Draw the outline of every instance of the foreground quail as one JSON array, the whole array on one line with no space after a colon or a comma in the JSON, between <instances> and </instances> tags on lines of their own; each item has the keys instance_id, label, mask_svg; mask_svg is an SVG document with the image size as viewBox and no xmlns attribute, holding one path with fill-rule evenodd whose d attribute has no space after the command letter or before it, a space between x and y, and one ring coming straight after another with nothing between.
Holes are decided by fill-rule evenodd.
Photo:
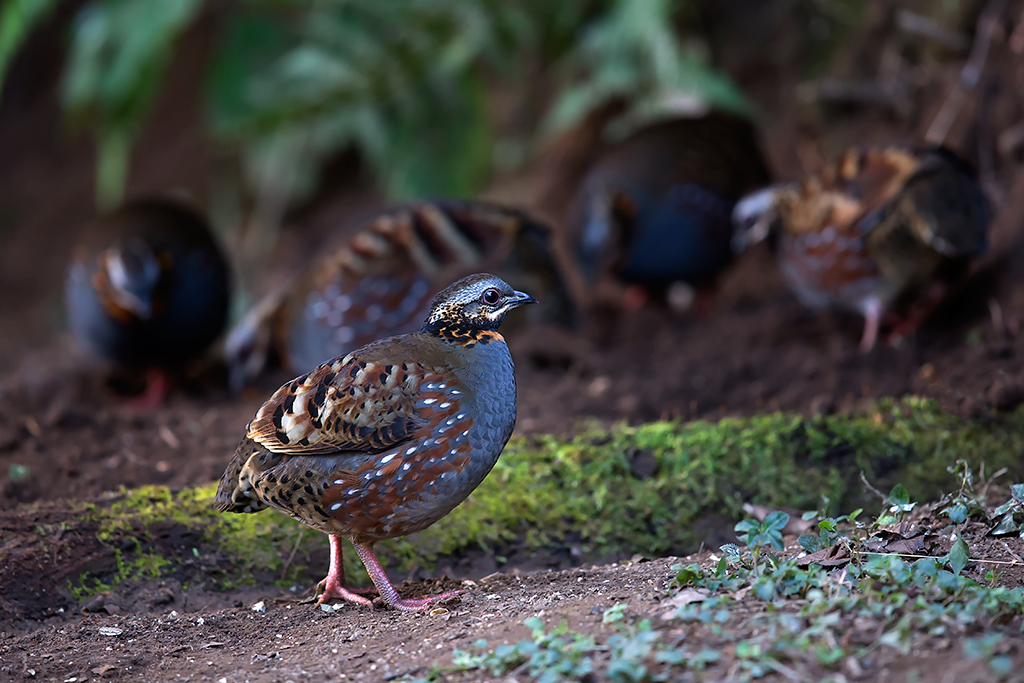
<instances>
[{"instance_id":1,"label":"foreground quail","mask_svg":"<svg viewBox=\"0 0 1024 683\"><path fill-rule=\"evenodd\" d=\"M647 126L604 152L583 178L577 199L572 244L584 275L593 283L609 276L624 284L642 287L646 294L662 295L671 283L682 282L705 290L731 259L731 215L735 202L746 193L765 185L770 179L752 124L743 119L722 113L712 113L701 118L678 119Z\"/></svg>"},{"instance_id":2,"label":"foreground quail","mask_svg":"<svg viewBox=\"0 0 1024 683\"><path fill-rule=\"evenodd\" d=\"M88 227L75 247L65 283L65 298L69 328L78 344L92 354L120 366L135 369L173 369L185 361L199 357L224 329L230 300L231 278L229 267L203 216L185 205L171 199L153 198L130 201Z\"/></svg>"},{"instance_id":3,"label":"foreground quail","mask_svg":"<svg viewBox=\"0 0 1024 683\"><path fill-rule=\"evenodd\" d=\"M516 419L516 390L513 364L507 345L497 330L508 311L536 300L491 274L473 274L454 283L433 298L426 321L418 332L383 339L326 362L280 387L258 411L220 481L215 503L218 510L247 513L273 507L330 536L332 553L329 574L321 583L320 603L336 598L367 605L369 600L344 587L341 537L349 537L384 601L399 610L418 610L451 594L421 599L401 599L380 566L371 548L377 541L406 535L425 529L449 513L477 487L492 468L511 435Z\"/></svg>"},{"instance_id":4,"label":"foreground quail","mask_svg":"<svg viewBox=\"0 0 1024 683\"><path fill-rule=\"evenodd\" d=\"M550 229L520 211L480 201L411 202L378 215L349 238L319 253L296 278L258 303L230 334L226 346L226 358L235 385L258 374L272 352L293 372L305 372L331 357L342 355L379 337L415 331L429 310L432 297L449 281L483 268L494 271L500 276L522 280L532 289L544 294L545 303L538 307L538 317L550 322L570 322L573 317L572 303L550 247Z\"/></svg>"},{"instance_id":5,"label":"foreground quail","mask_svg":"<svg viewBox=\"0 0 1024 683\"><path fill-rule=\"evenodd\" d=\"M741 199L734 212L737 250L770 236L774 239L780 268L789 286L804 304L814 309L833 308L861 313L866 320L860 347L864 352L874 348L883 315L896 307L919 307L923 299L925 313L936 305L950 282L965 272L970 258L985 252L990 209L973 169L944 147L890 146L847 151L839 160L803 182L771 187ZM904 322L907 329L924 319L920 311Z\"/></svg>"}]
</instances>

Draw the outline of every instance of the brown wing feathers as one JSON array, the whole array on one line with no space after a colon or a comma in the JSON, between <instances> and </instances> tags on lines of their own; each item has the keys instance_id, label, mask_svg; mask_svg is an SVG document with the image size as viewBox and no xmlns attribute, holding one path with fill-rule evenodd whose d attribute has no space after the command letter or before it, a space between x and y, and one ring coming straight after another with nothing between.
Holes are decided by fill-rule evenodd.
<instances>
[{"instance_id":1,"label":"brown wing feathers","mask_svg":"<svg viewBox=\"0 0 1024 683\"><path fill-rule=\"evenodd\" d=\"M385 450L409 438L418 425L414 396L419 386L432 372L414 363L387 364L347 357L325 364L281 387L260 409L248 428L249 438L275 453L312 455L346 451L376 452Z\"/></svg>"}]
</instances>

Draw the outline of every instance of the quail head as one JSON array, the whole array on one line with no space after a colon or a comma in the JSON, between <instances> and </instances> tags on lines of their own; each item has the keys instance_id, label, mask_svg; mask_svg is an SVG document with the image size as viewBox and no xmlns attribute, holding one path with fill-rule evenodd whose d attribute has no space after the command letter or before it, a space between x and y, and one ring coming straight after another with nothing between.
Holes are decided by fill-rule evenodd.
<instances>
[{"instance_id":1,"label":"quail head","mask_svg":"<svg viewBox=\"0 0 1024 683\"><path fill-rule=\"evenodd\" d=\"M225 328L232 282L229 267L203 216L185 205L169 199L150 198L131 201L87 227L74 249L64 286L69 328L78 343L91 353L114 364L136 369L171 368L201 355Z\"/></svg>"},{"instance_id":2,"label":"quail head","mask_svg":"<svg viewBox=\"0 0 1024 683\"><path fill-rule=\"evenodd\" d=\"M647 126L604 152L584 176L576 202L576 217L570 239L584 275L593 283L608 278L645 291L638 296L663 295L670 284L679 282L698 287L708 287L731 259L731 212L737 199L770 180L753 126L746 120L722 113L713 113L701 118L678 119Z\"/></svg>"},{"instance_id":3,"label":"quail head","mask_svg":"<svg viewBox=\"0 0 1024 683\"><path fill-rule=\"evenodd\" d=\"M501 276L521 280L545 299L534 317L551 322L572 322L574 307L552 251L549 228L520 211L485 202L472 201L414 202L381 213L350 237L318 253L296 278L258 303L230 333L226 346L226 358L235 386L259 373L272 352L293 372L307 371L326 359L340 355L382 336L415 331L428 311L433 295L454 279L485 267Z\"/></svg>"},{"instance_id":4,"label":"quail head","mask_svg":"<svg viewBox=\"0 0 1024 683\"><path fill-rule=\"evenodd\" d=\"M949 283L966 270L969 260L985 251L991 211L974 171L945 147L889 146L848 150L840 159L804 181L770 187L741 199L734 212L736 250L770 236L774 240L781 271L790 288L805 305L816 309L831 308L860 313L866 320L860 349L873 349L884 314L895 309L916 309L897 331L897 335L919 324L941 298Z\"/></svg>"},{"instance_id":5,"label":"quail head","mask_svg":"<svg viewBox=\"0 0 1024 683\"><path fill-rule=\"evenodd\" d=\"M329 574L321 583L320 603L337 598L365 605L371 601L345 586L341 539L348 536L385 603L401 610L418 610L451 594L419 599L401 599L380 566L371 548L376 542L421 531L448 514L478 486L492 468L511 435L516 419L516 388L512 358L498 328L508 311L536 300L491 274L473 274L454 283L435 296L420 331L383 339L326 362L280 387L256 413L220 482L215 503L218 510L249 514L271 507L329 535L332 550Z\"/></svg>"}]
</instances>

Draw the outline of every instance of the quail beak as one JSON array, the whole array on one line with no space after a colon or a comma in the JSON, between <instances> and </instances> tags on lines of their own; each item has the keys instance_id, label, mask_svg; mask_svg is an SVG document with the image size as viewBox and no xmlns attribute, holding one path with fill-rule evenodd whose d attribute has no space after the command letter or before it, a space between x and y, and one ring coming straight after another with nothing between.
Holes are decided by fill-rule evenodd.
<instances>
[{"instance_id":1,"label":"quail beak","mask_svg":"<svg viewBox=\"0 0 1024 683\"><path fill-rule=\"evenodd\" d=\"M534 297L526 293L515 290L514 297L508 300L507 309L515 308L524 305L538 303Z\"/></svg>"}]
</instances>

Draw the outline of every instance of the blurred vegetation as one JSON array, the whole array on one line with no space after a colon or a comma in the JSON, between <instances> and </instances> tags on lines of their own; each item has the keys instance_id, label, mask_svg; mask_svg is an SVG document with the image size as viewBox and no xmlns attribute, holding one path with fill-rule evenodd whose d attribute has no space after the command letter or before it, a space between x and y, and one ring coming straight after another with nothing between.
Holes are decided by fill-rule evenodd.
<instances>
[{"instance_id":1,"label":"blurred vegetation","mask_svg":"<svg viewBox=\"0 0 1024 683\"><path fill-rule=\"evenodd\" d=\"M63 103L75 122L96 134L98 155L98 198L101 205L116 203L123 190L131 146L186 30L207 17L217 26L214 54L207 67L205 121L214 139L240 156L250 190L284 205L314 190L319 169L327 158L352 145L366 159L382 186L396 199L427 195L471 195L495 166L520 162L540 136L557 134L616 97L642 114L656 112L661 104L684 97L731 110L747 110L748 104L730 80L706 64L700 42L685 35L685 9L697 0L518 0L238 0L227 4L198 0L86 0L73 23L62 88ZM0 82L18 47L60 0L7 0L0 11Z\"/></svg>"}]
</instances>

